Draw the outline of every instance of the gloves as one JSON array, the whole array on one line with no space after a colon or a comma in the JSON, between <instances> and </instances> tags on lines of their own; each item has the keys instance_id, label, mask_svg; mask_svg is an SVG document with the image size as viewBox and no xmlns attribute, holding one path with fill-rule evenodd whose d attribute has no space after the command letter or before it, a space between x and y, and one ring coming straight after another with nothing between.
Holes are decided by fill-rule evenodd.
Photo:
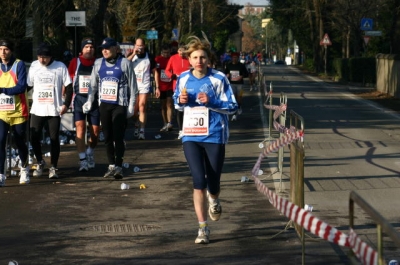
<instances>
[{"instance_id":1,"label":"gloves","mask_svg":"<svg viewBox=\"0 0 400 265\"><path fill-rule=\"evenodd\" d=\"M134 105L129 105L127 111L127 119L131 118L134 114Z\"/></svg>"},{"instance_id":2,"label":"gloves","mask_svg":"<svg viewBox=\"0 0 400 265\"><path fill-rule=\"evenodd\" d=\"M91 109L92 107L92 103L91 101L87 101L87 102L83 104L82 109L84 113L88 113Z\"/></svg>"},{"instance_id":3,"label":"gloves","mask_svg":"<svg viewBox=\"0 0 400 265\"><path fill-rule=\"evenodd\" d=\"M177 75L176 74L172 74L171 78L172 80L176 80L177 79Z\"/></svg>"}]
</instances>

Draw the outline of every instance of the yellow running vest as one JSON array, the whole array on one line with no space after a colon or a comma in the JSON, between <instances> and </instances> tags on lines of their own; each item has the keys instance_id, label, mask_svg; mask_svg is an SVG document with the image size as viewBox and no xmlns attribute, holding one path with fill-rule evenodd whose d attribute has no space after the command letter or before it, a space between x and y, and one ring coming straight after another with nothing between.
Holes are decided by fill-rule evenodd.
<instances>
[{"instance_id":1,"label":"yellow running vest","mask_svg":"<svg viewBox=\"0 0 400 265\"><path fill-rule=\"evenodd\" d=\"M4 94L0 94L0 119L11 125L19 124L25 122L28 118L29 113L29 109L27 92L25 89L25 92L17 95L9 96ZM18 63L24 63L17 58L9 71L3 72L0 68L0 88L11 88L15 86L18 82L17 69Z\"/></svg>"}]
</instances>

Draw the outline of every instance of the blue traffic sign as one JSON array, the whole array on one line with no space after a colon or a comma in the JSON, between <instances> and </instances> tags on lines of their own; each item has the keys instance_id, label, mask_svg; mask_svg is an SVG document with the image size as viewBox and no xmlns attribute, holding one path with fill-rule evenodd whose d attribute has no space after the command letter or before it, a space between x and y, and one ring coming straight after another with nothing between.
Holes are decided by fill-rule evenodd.
<instances>
[{"instance_id":1,"label":"blue traffic sign","mask_svg":"<svg viewBox=\"0 0 400 265\"><path fill-rule=\"evenodd\" d=\"M373 29L373 19L367 18L362 18L361 20L361 24L360 29L366 31L374 30Z\"/></svg>"},{"instance_id":2,"label":"blue traffic sign","mask_svg":"<svg viewBox=\"0 0 400 265\"><path fill-rule=\"evenodd\" d=\"M158 31L154 30L148 30L147 32L146 30L147 39L151 40L152 39L158 39Z\"/></svg>"},{"instance_id":3,"label":"blue traffic sign","mask_svg":"<svg viewBox=\"0 0 400 265\"><path fill-rule=\"evenodd\" d=\"M179 38L179 32L178 28L174 28L173 30L172 28L172 35L171 40L173 40L177 41Z\"/></svg>"}]
</instances>

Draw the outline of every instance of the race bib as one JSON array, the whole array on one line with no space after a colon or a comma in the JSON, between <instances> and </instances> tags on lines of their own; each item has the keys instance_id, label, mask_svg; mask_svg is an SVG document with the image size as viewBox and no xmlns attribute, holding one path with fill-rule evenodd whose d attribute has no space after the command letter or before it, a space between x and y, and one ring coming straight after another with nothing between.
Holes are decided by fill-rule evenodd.
<instances>
[{"instance_id":1,"label":"race bib","mask_svg":"<svg viewBox=\"0 0 400 265\"><path fill-rule=\"evenodd\" d=\"M82 94L88 94L90 82L90 75L79 75L79 93Z\"/></svg>"},{"instance_id":2,"label":"race bib","mask_svg":"<svg viewBox=\"0 0 400 265\"><path fill-rule=\"evenodd\" d=\"M199 107L185 107L184 111L183 130L183 135L188 136L193 136L208 135L209 133L209 110L207 107L201 106L197 106Z\"/></svg>"},{"instance_id":3,"label":"race bib","mask_svg":"<svg viewBox=\"0 0 400 265\"><path fill-rule=\"evenodd\" d=\"M144 72L143 71L138 69L139 70L135 70L135 73L137 82L142 82L143 80L143 76Z\"/></svg>"},{"instance_id":4,"label":"race bib","mask_svg":"<svg viewBox=\"0 0 400 265\"><path fill-rule=\"evenodd\" d=\"M0 111L11 111L15 110L15 99L14 95L9 96L11 95L0 94Z\"/></svg>"},{"instance_id":5,"label":"race bib","mask_svg":"<svg viewBox=\"0 0 400 265\"><path fill-rule=\"evenodd\" d=\"M161 69L161 75L160 80L163 82L171 82L171 78L170 78L165 74L165 70L163 69Z\"/></svg>"},{"instance_id":6,"label":"race bib","mask_svg":"<svg viewBox=\"0 0 400 265\"><path fill-rule=\"evenodd\" d=\"M232 81L239 81L240 79L240 75L239 71L232 71L234 70L230 71L231 82Z\"/></svg>"},{"instance_id":7,"label":"race bib","mask_svg":"<svg viewBox=\"0 0 400 265\"><path fill-rule=\"evenodd\" d=\"M117 96L118 82L114 81L103 81L102 83L102 87L100 97L102 100L109 101L117 101Z\"/></svg>"},{"instance_id":8,"label":"race bib","mask_svg":"<svg viewBox=\"0 0 400 265\"><path fill-rule=\"evenodd\" d=\"M53 104L54 102L54 85L52 84L41 84L39 88L38 89L38 103L41 104Z\"/></svg>"}]
</instances>

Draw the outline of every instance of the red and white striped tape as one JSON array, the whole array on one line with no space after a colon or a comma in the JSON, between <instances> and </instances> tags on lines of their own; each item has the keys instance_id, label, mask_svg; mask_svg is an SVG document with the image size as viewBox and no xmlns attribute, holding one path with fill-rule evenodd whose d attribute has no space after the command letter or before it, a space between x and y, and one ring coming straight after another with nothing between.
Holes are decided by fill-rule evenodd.
<instances>
[{"instance_id":1,"label":"red and white striped tape","mask_svg":"<svg viewBox=\"0 0 400 265\"><path fill-rule=\"evenodd\" d=\"M337 245L349 247L350 246L347 235L326 223L320 220L309 212L308 212L296 205L283 198L280 197L275 193L270 190L254 175L252 176L254 180L258 191L267 196L272 205L288 218L312 233L330 242L337 244Z\"/></svg>"},{"instance_id":2,"label":"red and white striped tape","mask_svg":"<svg viewBox=\"0 0 400 265\"><path fill-rule=\"evenodd\" d=\"M378 264L378 255L376 251L367 244L361 240L353 229L350 229L349 236L349 238L350 246L357 257L363 264L372 265Z\"/></svg>"},{"instance_id":3,"label":"red and white striped tape","mask_svg":"<svg viewBox=\"0 0 400 265\"><path fill-rule=\"evenodd\" d=\"M302 131L295 131L293 132L291 131L284 135L280 138L274 141L266 148L261 152L257 161L254 167L253 168L252 173L253 175L257 175L258 169L259 171L261 165L261 161L269 154L273 152L277 151L282 147L304 136Z\"/></svg>"},{"instance_id":4,"label":"red and white striped tape","mask_svg":"<svg viewBox=\"0 0 400 265\"><path fill-rule=\"evenodd\" d=\"M378 265L378 257L376 251L360 239L355 232L351 228L349 236L317 218L307 211L287 200L278 196L278 195L267 188L256 176L260 168L261 163L264 157L271 153L276 151L280 148L298 139L303 137L303 131L299 131L294 127L287 128L276 121L276 120L287 107L284 103L279 106L272 106L264 103L264 107L274 110L274 128L278 131L285 134L280 138L273 142L260 154L258 159L252 170L252 176L258 191L268 197L270 203L284 215L313 234L318 236L323 239L341 246L350 247L359 259L366 265ZM267 102L272 92L267 94Z\"/></svg>"}]
</instances>

